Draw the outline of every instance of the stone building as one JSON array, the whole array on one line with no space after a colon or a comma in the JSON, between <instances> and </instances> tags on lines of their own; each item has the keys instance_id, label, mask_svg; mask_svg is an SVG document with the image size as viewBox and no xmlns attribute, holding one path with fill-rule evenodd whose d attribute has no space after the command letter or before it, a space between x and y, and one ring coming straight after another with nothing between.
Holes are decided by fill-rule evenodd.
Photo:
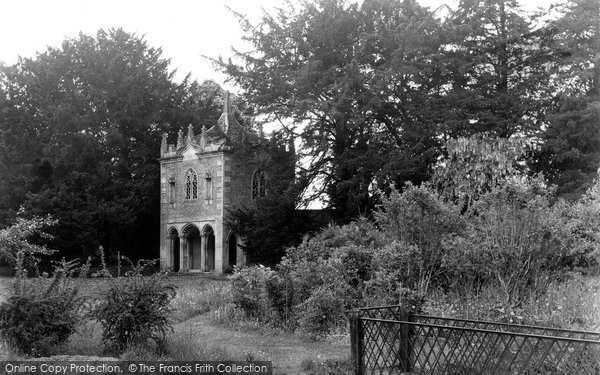
<instances>
[{"instance_id":1,"label":"stone building","mask_svg":"<svg viewBox=\"0 0 600 375\"><path fill-rule=\"evenodd\" d=\"M227 228L225 218L228 207L245 205L268 193L268 158L256 157L266 140L240 125L235 117L227 94L223 112L216 124L207 130L204 126L199 135L195 135L191 124L186 134L180 129L176 144L168 144L167 134L163 135L160 156L161 211L160 226L160 247L161 267L166 270L185 272L209 272L222 273L234 265L242 266L248 261L248 255L243 250L243 239Z\"/></svg>"}]
</instances>

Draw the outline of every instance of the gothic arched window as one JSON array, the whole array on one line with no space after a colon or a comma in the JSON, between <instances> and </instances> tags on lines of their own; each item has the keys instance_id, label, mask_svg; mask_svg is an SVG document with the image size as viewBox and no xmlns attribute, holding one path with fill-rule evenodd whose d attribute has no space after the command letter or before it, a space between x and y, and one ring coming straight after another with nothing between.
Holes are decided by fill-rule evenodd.
<instances>
[{"instance_id":1,"label":"gothic arched window","mask_svg":"<svg viewBox=\"0 0 600 375\"><path fill-rule=\"evenodd\" d=\"M256 170L252 177L252 200L257 198L266 196L266 183L267 179L266 178L266 174L260 170Z\"/></svg>"},{"instance_id":2,"label":"gothic arched window","mask_svg":"<svg viewBox=\"0 0 600 375\"><path fill-rule=\"evenodd\" d=\"M189 169L186 173L185 180L185 199L198 199L198 185L197 174L193 169Z\"/></svg>"}]
</instances>

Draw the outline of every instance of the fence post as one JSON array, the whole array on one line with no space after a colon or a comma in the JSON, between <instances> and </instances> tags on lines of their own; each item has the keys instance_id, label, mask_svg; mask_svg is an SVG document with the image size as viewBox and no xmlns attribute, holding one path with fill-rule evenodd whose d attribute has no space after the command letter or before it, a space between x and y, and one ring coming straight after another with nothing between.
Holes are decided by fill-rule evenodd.
<instances>
[{"instance_id":1,"label":"fence post","mask_svg":"<svg viewBox=\"0 0 600 375\"><path fill-rule=\"evenodd\" d=\"M351 356L353 369L355 375L364 375L363 353L364 354L364 340L362 323L360 319L360 310L357 309L350 312L350 328L351 350Z\"/></svg>"},{"instance_id":2,"label":"fence post","mask_svg":"<svg viewBox=\"0 0 600 375\"><path fill-rule=\"evenodd\" d=\"M411 372L411 360L412 346L411 335L414 334L412 326L405 324L400 324L400 338L399 336L400 344L399 357L400 371L407 372ZM402 306L400 309L399 320L402 321L408 322L412 319L410 310Z\"/></svg>"}]
</instances>

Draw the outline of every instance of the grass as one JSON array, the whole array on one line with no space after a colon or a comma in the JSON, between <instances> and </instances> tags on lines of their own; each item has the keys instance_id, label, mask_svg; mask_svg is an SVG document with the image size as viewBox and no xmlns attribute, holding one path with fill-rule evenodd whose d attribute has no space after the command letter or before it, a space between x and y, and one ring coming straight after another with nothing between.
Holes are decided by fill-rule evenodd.
<instances>
[{"instance_id":1,"label":"grass","mask_svg":"<svg viewBox=\"0 0 600 375\"><path fill-rule=\"evenodd\" d=\"M102 339L102 329L99 323L94 321L87 321L78 327L77 332L71 335L63 350L63 354L72 355L79 355L96 356L103 352Z\"/></svg>"},{"instance_id":2,"label":"grass","mask_svg":"<svg viewBox=\"0 0 600 375\"><path fill-rule=\"evenodd\" d=\"M600 331L600 278L578 276L560 283L552 284L546 293L540 297L523 301L520 306L506 306L500 294L494 289L485 289L477 293L455 292L451 291L445 294L438 292L431 292L424 307L424 311L431 315L470 319L477 319L520 324L529 324L570 329L578 329Z\"/></svg>"},{"instance_id":3,"label":"grass","mask_svg":"<svg viewBox=\"0 0 600 375\"><path fill-rule=\"evenodd\" d=\"M209 346L205 343L200 342L191 331L184 333L180 333L176 335L172 335L168 340L167 345L167 356L169 360L180 361L227 361L243 360L239 354L231 352L224 348L220 347Z\"/></svg>"},{"instance_id":4,"label":"grass","mask_svg":"<svg viewBox=\"0 0 600 375\"><path fill-rule=\"evenodd\" d=\"M173 360L178 361L239 360L272 360L285 370L296 373L296 369L305 374L321 375L328 374L351 374L351 360L344 359L344 353L331 357L322 357L316 354L335 346L325 342L315 343L321 347L317 352L309 352L307 344L299 342L297 336L289 334L289 337L258 321L249 319L231 301L228 282L200 277L172 277L168 280L177 287L177 297L171 302L174 309L173 323L177 325L175 332L168 335L164 351L159 354L151 344L129 347L118 360ZM425 307L425 312L434 315L504 321L593 330L600 330L600 278L578 277L559 284L551 285L548 293L536 300L525 301L521 307L508 308L503 305L500 295L491 289L475 294L452 292L444 294L440 292L432 293ZM98 356L103 350L101 341L102 329L96 322L85 322L60 350L60 354ZM80 283L82 295L97 296L98 292L109 285L107 279L81 279ZM0 360L20 359L6 343L0 342ZM10 290L12 279L0 278L0 287L6 291ZM200 336L197 329L199 322L211 328ZM292 349L284 355L277 353L283 345ZM233 327L235 331L217 327ZM249 334L240 331L256 331ZM203 314L199 319L189 320ZM346 341L348 335L341 335ZM297 359L289 359L295 355Z\"/></svg>"},{"instance_id":5,"label":"grass","mask_svg":"<svg viewBox=\"0 0 600 375\"><path fill-rule=\"evenodd\" d=\"M306 358L301 362L300 367L301 371L307 374L312 375L349 375L354 373L351 360L350 359L342 360L329 360L321 361L318 359Z\"/></svg>"},{"instance_id":6,"label":"grass","mask_svg":"<svg viewBox=\"0 0 600 375\"><path fill-rule=\"evenodd\" d=\"M538 301L536 301L530 309L534 315L541 321L547 322L548 325L575 329L580 328L589 330L600 331L600 278L596 277L589 277L585 278L575 278L558 285L553 285L545 296Z\"/></svg>"},{"instance_id":7,"label":"grass","mask_svg":"<svg viewBox=\"0 0 600 375\"><path fill-rule=\"evenodd\" d=\"M230 284L218 281L206 281L199 283L184 283L178 287L176 297L170 304L175 310L173 318L173 322L182 322L200 314L206 313L210 311L214 311L230 302Z\"/></svg>"},{"instance_id":8,"label":"grass","mask_svg":"<svg viewBox=\"0 0 600 375\"><path fill-rule=\"evenodd\" d=\"M178 323L216 308L225 302L229 284L222 278L191 277L169 277L167 281L177 287L177 297L171 302L174 309L173 322ZM79 326L76 333L72 334L64 345L56 349L59 354L97 356L103 352L102 339L102 328L98 322L88 320ZM207 355L217 358L225 353L216 349L201 348L191 337L174 337L169 338L169 344L176 359L195 358L195 355L191 357L184 357L196 353L201 353L203 357ZM102 291L109 287L116 278L111 279L103 278L78 278L71 280L78 284L80 295L93 298L99 296ZM135 347L129 349L123 356L134 359L156 359L156 354L151 353L152 348ZM3 276L0 280L0 298L10 295L15 279ZM4 342L0 342L0 359L17 358L20 356ZM32 279L27 281L37 287L43 288L50 280ZM225 358L232 358L228 354Z\"/></svg>"}]
</instances>

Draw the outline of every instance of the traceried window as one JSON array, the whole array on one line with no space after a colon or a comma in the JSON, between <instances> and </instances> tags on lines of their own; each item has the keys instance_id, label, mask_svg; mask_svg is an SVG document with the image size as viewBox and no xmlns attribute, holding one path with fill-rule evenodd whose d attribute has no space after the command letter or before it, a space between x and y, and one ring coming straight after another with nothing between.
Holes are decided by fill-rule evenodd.
<instances>
[{"instance_id":1,"label":"traceried window","mask_svg":"<svg viewBox=\"0 0 600 375\"><path fill-rule=\"evenodd\" d=\"M185 199L198 199L198 181L196 172L192 169L190 169L186 172L185 181Z\"/></svg>"},{"instance_id":2,"label":"traceried window","mask_svg":"<svg viewBox=\"0 0 600 375\"><path fill-rule=\"evenodd\" d=\"M262 197L266 196L267 189L266 188L266 175L262 170L258 170L253 174L252 181L252 199L257 199L258 197Z\"/></svg>"}]
</instances>

